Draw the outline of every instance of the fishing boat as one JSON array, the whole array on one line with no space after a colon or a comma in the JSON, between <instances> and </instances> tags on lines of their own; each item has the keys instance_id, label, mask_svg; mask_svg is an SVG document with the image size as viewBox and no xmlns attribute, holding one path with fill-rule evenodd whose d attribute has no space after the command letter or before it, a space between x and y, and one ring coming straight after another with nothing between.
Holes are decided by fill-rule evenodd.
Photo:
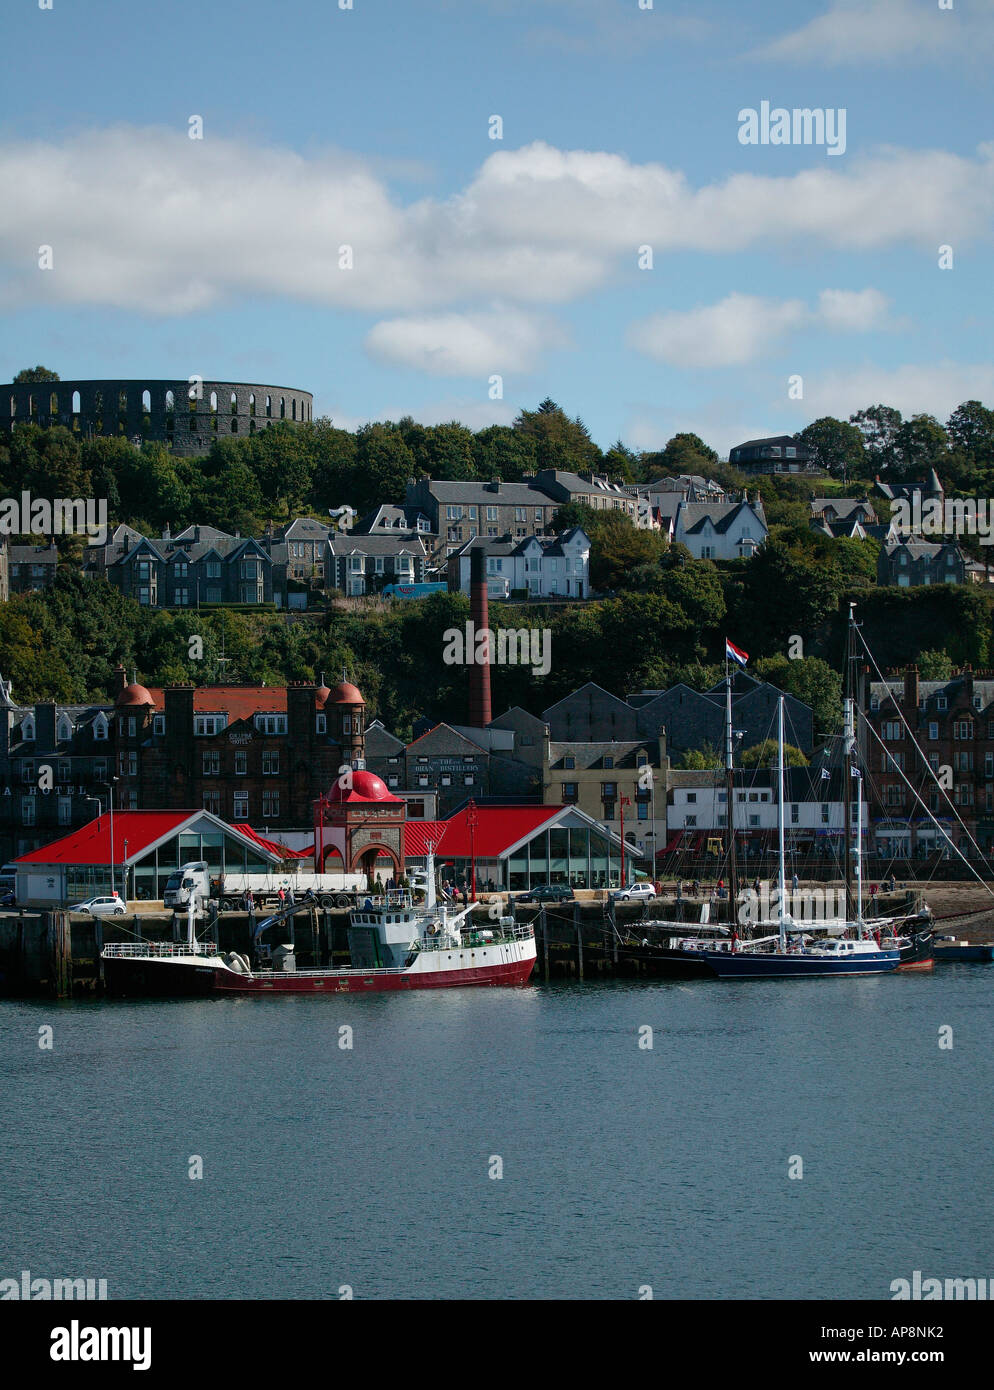
<instances>
[{"instance_id":1,"label":"fishing boat","mask_svg":"<svg viewBox=\"0 0 994 1390\"><path fill-rule=\"evenodd\" d=\"M114 995L163 996L280 993L359 993L441 987L525 985L536 966L534 929L507 916L488 921L485 928L471 922L474 902L456 913L436 900L433 856L429 854L425 902L416 905L407 889L369 897L349 915L350 967L297 970L292 944L266 949L259 939L310 906L306 897L259 923L254 936L255 964L236 952L221 953L214 941L196 939L196 903L189 903L186 943L142 941L105 946L102 957L107 992Z\"/></svg>"},{"instance_id":2,"label":"fishing boat","mask_svg":"<svg viewBox=\"0 0 994 1390\"><path fill-rule=\"evenodd\" d=\"M994 944L972 943L949 936L941 936L936 939L934 950L936 960L946 962L994 963Z\"/></svg>"}]
</instances>

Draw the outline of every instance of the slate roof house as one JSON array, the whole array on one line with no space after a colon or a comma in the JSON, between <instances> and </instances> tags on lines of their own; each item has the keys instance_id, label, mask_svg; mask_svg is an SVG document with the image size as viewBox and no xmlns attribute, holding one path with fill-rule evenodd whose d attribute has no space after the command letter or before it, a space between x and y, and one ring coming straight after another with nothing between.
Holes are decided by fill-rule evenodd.
<instances>
[{"instance_id":1,"label":"slate roof house","mask_svg":"<svg viewBox=\"0 0 994 1390\"><path fill-rule=\"evenodd\" d=\"M412 584L424 582L427 553L423 538L410 539L399 536L332 533L327 542L325 556L327 587L340 590L348 596L357 596L375 592L388 583Z\"/></svg>"},{"instance_id":2,"label":"slate roof house","mask_svg":"<svg viewBox=\"0 0 994 1390\"><path fill-rule=\"evenodd\" d=\"M577 598L590 597L589 570L590 540L581 527L573 527L556 537L529 537L518 541L508 536L498 540L480 537L466 543L450 555L448 562L448 580L450 591L470 592L471 551L482 548L485 552L488 583L492 596L508 596L516 590L528 592L529 596Z\"/></svg>"},{"instance_id":3,"label":"slate roof house","mask_svg":"<svg viewBox=\"0 0 994 1390\"><path fill-rule=\"evenodd\" d=\"M478 536L497 538L509 534L517 538L545 533L559 504L548 492L528 483L451 481L426 479L408 482L403 511L417 510L428 518L432 530L449 555L461 544Z\"/></svg>"},{"instance_id":4,"label":"slate roof house","mask_svg":"<svg viewBox=\"0 0 994 1390\"><path fill-rule=\"evenodd\" d=\"M266 536L259 540L228 535L214 527L193 525L173 537L167 530L161 538L145 538L126 525L117 527L106 547L89 547L83 572L90 576L102 574L124 594L149 607L192 607L217 604L286 605L287 546Z\"/></svg>"},{"instance_id":5,"label":"slate roof house","mask_svg":"<svg viewBox=\"0 0 994 1390\"><path fill-rule=\"evenodd\" d=\"M9 570L8 577L9 593L23 593L45 589L53 583L57 572L58 552L56 546L51 542L47 545L15 545L5 546Z\"/></svg>"},{"instance_id":6,"label":"slate roof house","mask_svg":"<svg viewBox=\"0 0 994 1390\"><path fill-rule=\"evenodd\" d=\"M766 540L768 531L761 497L750 503L747 493L741 502L709 503L681 501L674 519L673 542L686 546L695 558L718 560L749 558Z\"/></svg>"},{"instance_id":7,"label":"slate roof house","mask_svg":"<svg viewBox=\"0 0 994 1390\"><path fill-rule=\"evenodd\" d=\"M966 578L966 559L959 546L951 542L930 542L915 536L904 536L884 543L878 558L878 583L888 586L909 587L942 583L962 584Z\"/></svg>"},{"instance_id":8,"label":"slate roof house","mask_svg":"<svg viewBox=\"0 0 994 1390\"><path fill-rule=\"evenodd\" d=\"M748 440L729 451L729 463L746 474L821 473L811 462L810 451L792 434Z\"/></svg>"}]
</instances>

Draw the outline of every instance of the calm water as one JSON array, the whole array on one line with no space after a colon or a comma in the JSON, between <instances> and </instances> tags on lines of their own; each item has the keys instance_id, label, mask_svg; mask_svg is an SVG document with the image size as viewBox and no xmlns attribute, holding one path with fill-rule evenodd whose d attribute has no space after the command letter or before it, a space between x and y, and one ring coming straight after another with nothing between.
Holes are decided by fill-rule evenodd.
<instances>
[{"instance_id":1,"label":"calm water","mask_svg":"<svg viewBox=\"0 0 994 1390\"><path fill-rule=\"evenodd\" d=\"M890 1281L919 1269L942 1278L992 1275L992 967L946 966L925 977L800 982L577 984L368 997L44 1004L0 1001L0 1275L105 1277L111 1298L334 1297L345 1283L360 1297L634 1298L645 1283L660 1297L888 1297ZM54 1026L54 1052L38 1050L38 1027ZM655 1031L652 1051L638 1050L637 1032L646 1023ZM786 1177L790 1155L804 1159L803 1180ZM188 1178L190 1155L204 1158L203 1181ZM941 1025L953 1026L953 1050L937 1047ZM352 1051L337 1046L341 1024L355 1032ZM503 1160L502 1179L487 1176L491 1155Z\"/></svg>"}]
</instances>

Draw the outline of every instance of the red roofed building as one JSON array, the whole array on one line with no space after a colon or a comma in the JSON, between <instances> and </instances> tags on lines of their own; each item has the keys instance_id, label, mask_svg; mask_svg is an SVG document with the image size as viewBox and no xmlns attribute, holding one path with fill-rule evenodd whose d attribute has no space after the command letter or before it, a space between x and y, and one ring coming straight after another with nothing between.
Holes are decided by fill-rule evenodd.
<instances>
[{"instance_id":1,"label":"red roofed building","mask_svg":"<svg viewBox=\"0 0 994 1390\"><path fill-rule=\"evenodd\" d=\"M527 805L467 805L445 821L409 822L406 827L407 863L412 867L423 865L431 845L445 877L459 884L471 879L474 866L478 892L490 889L519 890L547 883L568 884L575 888L603 888L621 885L621 838L576 806ZM632 843L625 842L626 870L646 857Z\"/></svg>"},{"instance_id":2,"label":"red roofed building","mask_svg":"<svg viewBox=\"0 0 994 1390\"><path fill-rule=\"evenodd\" d=\"M283 858L277 846L244 834L207 812L185 810L181 811L116 811L113 818L107 811L75 831L15 860L17 903L24 905L54 905L71 903L111 891L111 878L117 892L126 899L161 900L167 878L182 864L191 860L206 860L212 875L234 872L264 871L278 866Z\"/></svg>"}]
</instances>

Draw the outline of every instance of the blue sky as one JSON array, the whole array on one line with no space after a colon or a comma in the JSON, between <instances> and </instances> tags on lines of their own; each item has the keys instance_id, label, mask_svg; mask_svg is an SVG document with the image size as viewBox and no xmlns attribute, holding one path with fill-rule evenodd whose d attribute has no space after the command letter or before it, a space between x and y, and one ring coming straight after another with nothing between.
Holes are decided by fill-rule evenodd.
<instances>
[{"instance_id":1,"label":"blue sky","mask_svg":"<svg viewBox=\"0 0 994 1390\"><path fill-rule=\"evenodd\" d=\"M49 11L23 0L0 20L6 69L0 119L1 380L39 361L68 377L149 376L255 380L313 390L316 410L344 425L409 413L426 421L504 422L549 394L587 423L597 442L659 448L678 429L694 429L723 452L740 438L800 428L811 419L879 401L945 416L963 398L994 399L989 311L994 148L988 73L994 52L994 0L822 0L810 4L587 0L356 0L350 11L329 0L284 5L174 0L53 0ZM831 156L824 145L741 144L739 111L771 107L845 110L845 152ZM54 269L38 269L38 246L52 245ZM938 269L939 245L953 247L953 269ZM203 117L203 141L187 138L192 115ZM639 246L652 247L652 270L638 268ZM803 378L803 399L789 399L788 378ZM503 118L503 139L489 139L491 116ZM352 246L353 268L339 268L340 246Z\"/></svg>"}]
</instances>

